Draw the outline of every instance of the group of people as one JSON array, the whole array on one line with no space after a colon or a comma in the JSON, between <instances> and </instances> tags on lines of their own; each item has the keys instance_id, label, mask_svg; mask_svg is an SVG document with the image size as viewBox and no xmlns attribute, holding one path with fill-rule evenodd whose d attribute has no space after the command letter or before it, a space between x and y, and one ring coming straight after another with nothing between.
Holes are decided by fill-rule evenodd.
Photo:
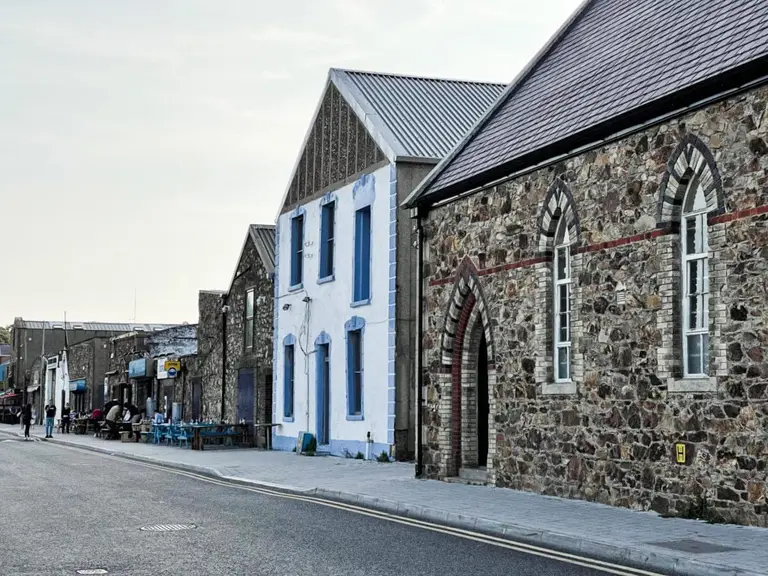
<instances>
[{"instance_id":1,"label":"group of people","mask_svg":"<svg viewBox=\"0 0 768 576\"><path fill-rule=\"evenodd\" d=\"M47 404L44 409L45 419L45 439L53 438L53 433L57 411L57 407L53 404ZM33 413L32 404L28 403L22 410L21 421L24 428L24 437L26 441L30 438L30 429L33 419ZM61 427L62 433L70 433L70 427L73 414L68 402L62 410L61 417Z\"/></svg>"}]
</instances>

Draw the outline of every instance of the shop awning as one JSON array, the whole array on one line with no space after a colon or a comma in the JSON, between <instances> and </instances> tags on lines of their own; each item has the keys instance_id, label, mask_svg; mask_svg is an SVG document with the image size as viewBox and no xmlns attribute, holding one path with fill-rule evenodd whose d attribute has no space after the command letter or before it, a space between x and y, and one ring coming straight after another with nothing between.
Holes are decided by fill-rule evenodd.
<instances>
[{"instance_id":1,"label":"shop awning","mask_svg":"<svg viewBox=\"0 0 768 576\"><path fill-rule=\"evenodd\" d=\"M37 391L40 387L39 385L36 385L32 386L28 386L27 388L27 392L30 393Z\"/></svg>"},{"instance_id":2,"label":"shop awning","mask_svg":"<svg viewBox=\"0 0 768 576\"><path fill-rule=\"evenodd\" d=\"M79 379L77 380L70 380L70 392L85 392L87 388L86 387L86 379Z\"/></svg>"}]
</instances>

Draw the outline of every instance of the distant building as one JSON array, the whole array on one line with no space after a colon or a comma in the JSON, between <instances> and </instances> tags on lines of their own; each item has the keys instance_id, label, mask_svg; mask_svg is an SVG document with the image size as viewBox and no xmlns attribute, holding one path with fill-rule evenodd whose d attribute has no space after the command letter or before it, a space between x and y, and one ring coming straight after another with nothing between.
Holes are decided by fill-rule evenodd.
<instances>
[{"instance_id":1,"label":"distant building","mask_svg":"<svg viewBox=\"0 0 768 576\"><path fill-rule=\"evenodd\" d=\"M45 402L50 401L60 405L62 397L69 399L68 380L59 354L68 346L72 346L94 338L109 338L137 330L152 331L165 329L171 326L166 324L141 324L65 321L30 321L18 317L14 320L12 336L12 352L9 377L9 386L23 390L24 402L32 402L38 414L42 412ZM33 378L35 373L39 374L38 379Z\"/></svg>"},{"instance_id":2,"label":"distant building","mask_svg":"<svg viewBox=\"0 0 768 576\"><path fill-rule=\"evenodd\" d=\"M272 422L272 390L274 295L275 233L272 225L250 225L246 235L228 291L201 291L199 297L197 372L198 380L193 379L189 400L189 408L196 417L244 421L255 426L257 444L262 445L265 441L267 432L263 426Z\"/></svg>"}]
</instances>

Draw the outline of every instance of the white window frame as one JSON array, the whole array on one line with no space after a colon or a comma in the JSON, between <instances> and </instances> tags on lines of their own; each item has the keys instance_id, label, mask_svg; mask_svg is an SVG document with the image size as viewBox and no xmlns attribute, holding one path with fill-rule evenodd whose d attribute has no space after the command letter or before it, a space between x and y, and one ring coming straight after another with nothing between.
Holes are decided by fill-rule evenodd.
<instances>
[{"instance_id":1,"label":"white window frame","mask_svg":"<svg viewBox=\"0 0 768 576\"><path fill-rule=\"evenodd\" d=\"M572 298L571 247L567 222L563 218L557 227L553 255L553 269L552 273L553 285L553 355L554 383L572 383ZM567 325L568 336L567 340L560 340L560 294L561 287L565 287L567 291L568 308L567 313ZM567 378L560 378L559 354L562 349L567 349L568 358L567 365ZM559 278L559 265L562 258L565 258L564 278ZM560 251L565 252L561 257Z\"/></svg>"},{"instance_id":2,"label":"white window frame","mask_svg":"<svg viewBox=\"0 0 768 576\"><path fill-rule=\"evenodd\" d=\"M708 370L709 344L709 302L710 298L709 283L709 245L707 215L707 208L696 210L684 211L681 220L681 277L682 321L683 379L704 379L709 378ZM694 261L703 262L702 288L705 291L697 293L702 296L702 304L699 312L703 320L701 328L690 328L689 264ZM688 342L689 336L707 336L707 349L701 346L702 364L702 372L696 372L689 371ZM696 221L694 226L701 227L702 251L688 255L687 223L692 220ZM693 186L687 192L683 207L687 205L688 195L695 192ZM694 181L694 185L698 186L698 182Z\"/></svg>"}]
</instances>

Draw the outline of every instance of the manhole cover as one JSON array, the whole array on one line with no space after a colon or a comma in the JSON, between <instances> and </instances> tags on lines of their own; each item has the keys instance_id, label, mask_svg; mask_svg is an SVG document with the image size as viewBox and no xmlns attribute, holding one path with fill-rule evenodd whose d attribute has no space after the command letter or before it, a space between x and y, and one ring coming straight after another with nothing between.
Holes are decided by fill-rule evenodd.
<instances>
[{"instance_id":1,"label":"manhole cover","mask_svg":"<svg viewBox=\"0 0 768 576\"><path fill-rule=\"evenodd\" d=\"M195 529L197 525L187 524L168 524L166 525L162 525L146 526L139 529L142 531L148 531L163 532L178 531Z\"/></svg>"},{"instance_id":2,"label":"manhole cover","mask_svg":"<svg viewBox=\"0 0 768 576\"><path fill-rule=\"evenodd\" d=\"M108 574L108 571L104 569L80 569L82 570L77 570L76 573L82 575L99 575Z\"/></svg>"},{"instance_id":3,"label":"manhole cover","mask_svg":"<svg viewBox=\"0 0 768 576\"><path fill-rule=\"evenodd\" d=\"M739 548L727 547L708 542L691 539L681 539L681 540L661 542L651 543L652 545L695 554L703 554L728 552L740 550Z\"/></svg>"}]
</instances>

